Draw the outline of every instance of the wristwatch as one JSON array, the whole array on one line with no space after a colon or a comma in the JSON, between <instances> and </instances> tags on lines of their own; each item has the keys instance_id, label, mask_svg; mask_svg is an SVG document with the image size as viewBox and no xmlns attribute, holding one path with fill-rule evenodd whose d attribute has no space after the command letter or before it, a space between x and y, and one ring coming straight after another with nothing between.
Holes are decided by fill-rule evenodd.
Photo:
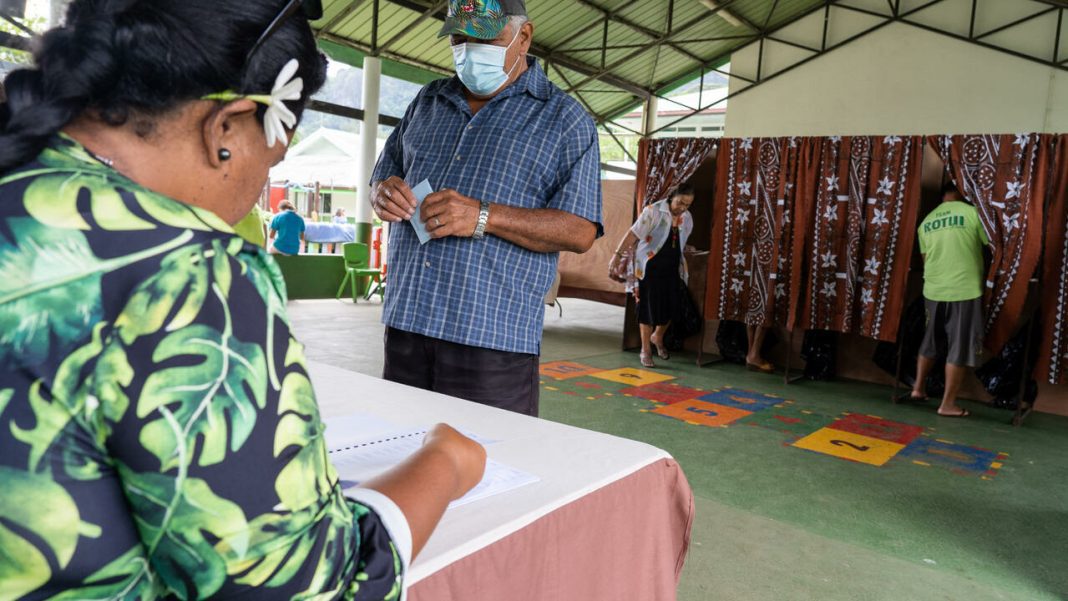
<instances>
[{"instance_id":1,"label":"wristwatch","mask_svg":"<svg viewBox=\"0 0 1068 601\"><path fill-rule=\"evenodd\" d=\"M490 203L487 201L482 201L480 205L480 211L476 227L472 236L475 239L480 239L484 238L486 229L488 224Z\"/></svg>"}]
</instances>

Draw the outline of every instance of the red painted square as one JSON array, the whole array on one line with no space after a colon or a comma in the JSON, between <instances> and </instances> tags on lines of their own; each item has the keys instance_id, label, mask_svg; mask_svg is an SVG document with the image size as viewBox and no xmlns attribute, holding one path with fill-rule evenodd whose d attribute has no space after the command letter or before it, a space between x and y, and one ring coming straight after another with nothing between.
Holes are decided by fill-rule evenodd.
<instances>
[{"instance_id":1,"label":"red painted square","mask_svg":"<svg viewBox=\"0 0 1068 601\"><path fill-rule=\"evenodd\" d=\"M860 414L849 414L848 416L833 423L828 427L838 430L905 445L910 443L922 434L924 427L911 425Z\"/></svg>"},{"instance_id":2,"label":"red painted square","mask_svg":"<svg viewBox=\"0 0 1068 601\"><path fill-rule=\"evenodd\" d=\"M628 388L620 391L621 394L627 394L665 404L671 404L694 399L708 393L708 392L676 385L664 382L644 386Z\"/></svg>"}]
</instances>

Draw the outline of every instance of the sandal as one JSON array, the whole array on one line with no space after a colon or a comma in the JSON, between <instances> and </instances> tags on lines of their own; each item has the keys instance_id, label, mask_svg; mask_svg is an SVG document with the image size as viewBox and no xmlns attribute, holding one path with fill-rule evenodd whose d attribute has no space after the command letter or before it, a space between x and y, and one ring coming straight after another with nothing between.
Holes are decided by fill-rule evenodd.
<instances>
[{"instance_id":1,"label":"sandal","mask_svg":"<svg viewBox=\"0 0 1068 601\"><path fill-rule=\"evenodd\" d=\"M938 410L937 415L944 417L953 418L964 418L969 416L970 412L965 409L961 409L961 413L948 414L939 412Z\"/></svg>"},{"instance_id":2,"label":"sandal","mask_svg":"<svg viewBox=\"0 0 1068 601\"><path fill-rule=\"evenodd\" d=\"M665 361L670 359L670 355L666 347L662 345L662 341L651 337L650 340L653 346L654 346L659 357Z\"/></svg>"},{"instance_id":3,"label":"sandal","mask_svg":"<svg viewBox=\"0 0 1068 601\"><path fill-rule=\"evenodd\" d=\"M775 374L774 366L769 363L759 364L746 362L747 370L760 373L769 374Z\"/></svg>"},{"instance_id":4,"label":"sandal","mask_svg":"<svg viewBox=\"0 0 1068 601\"><path fill-rule=\"evenodd\" d=\"M657 367L653 361L651 353L641 352L640 355L640 362L643 367L652 368Z\"/></svg>"},{"instance_id":5,"label":"sandal","mask_svg":"<svg viewBox=\"0 0 1068 601\"><path fill-rule=\"evenodd\" d=\"M921 404L926 403L929 399L925 396L921 397L913 396L911 392L907 392L895 398L895 403L899 404L906 403Z\"/></svg>"}]
</instances>

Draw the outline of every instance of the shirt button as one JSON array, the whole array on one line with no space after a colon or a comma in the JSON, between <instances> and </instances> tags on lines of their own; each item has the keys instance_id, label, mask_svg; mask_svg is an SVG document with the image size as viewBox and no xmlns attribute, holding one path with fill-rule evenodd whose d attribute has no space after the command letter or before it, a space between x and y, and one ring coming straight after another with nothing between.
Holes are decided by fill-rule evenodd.
<instances>
[{"instance_id":1,"label":"shirt button","mask_svg":"<svg viewBox=\"0 0 1068 601\"><path fill-rule=\"evenodd\" d=\"M468 125L466 129L468 130L472 130L473 129L473 125Z\"/></svg>"},{"instance_id":2,"label":"shirt button","mask_svg":"<svg viewBox=\"0 0 1068 601\"><path fill-rule=\"evenodd\" d=\"M426 261L424 264L426 268L430 268L431 266L431 265L430 261Z\"/></svg>"},{"instance_id":3,"label":"shirt button","mask_svg":"<svg viewBox=\"0 0 1068 601\"><path fill-rule=\"evenodd\" d=\"M455 159L456 161L460 161L461 159L461 155L456 155Z\"/></svg>"}]
</instances>

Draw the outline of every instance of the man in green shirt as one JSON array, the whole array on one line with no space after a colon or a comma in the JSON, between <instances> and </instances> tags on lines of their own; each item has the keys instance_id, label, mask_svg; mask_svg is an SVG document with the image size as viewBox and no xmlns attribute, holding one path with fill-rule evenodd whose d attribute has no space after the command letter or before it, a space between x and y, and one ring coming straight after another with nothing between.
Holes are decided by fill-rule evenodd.
<instances>
[{"instance_id":1,"label":"man in green shirt","mask_svg":"<svg viewBox=\"0 0 1068 601\"><path fill-rule=\"evenodd\" d=\"M946 356L945 391L938 415L950 417L965 417L970 413L956 404L957 394L967 370L978 366L982 355L984 324L982 301L984 264L983 250L990 242L974 207L963 201L962 196L950 179L943 186L943 201L921 224L918 231L920 249L924 259L924 292L927 316L927 328L919 353L917 375L911 398L915 400L926 400L926 379L939 356Z\"/></svg>"}]
</instances>

